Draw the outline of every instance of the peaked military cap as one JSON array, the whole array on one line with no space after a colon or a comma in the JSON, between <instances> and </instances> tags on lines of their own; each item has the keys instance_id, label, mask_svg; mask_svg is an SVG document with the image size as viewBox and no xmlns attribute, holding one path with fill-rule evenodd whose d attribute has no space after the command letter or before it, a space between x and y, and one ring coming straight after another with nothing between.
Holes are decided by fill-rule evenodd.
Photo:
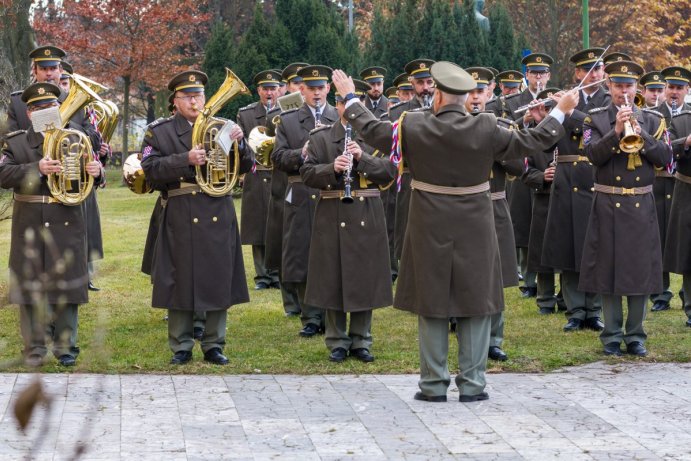
<instances>
[{"instance_id":1,"label":"peaked military cap","mask_svg":"<svg viewBox=\"0 0 691 461\"><path fill-rule=\"evenodd\" d=\"M679 85L683 86L688 85L691 80L691 71L683 67L676 66L672 66L664 69L660 72L662 76L666 82L675 85Z\"/></svg>"},{"instance_id":2,"label":"peaked military cap","mask_svg":"<svg viewBox=\"0 0 691 461\"><path fill-rule=\"evenodd\" d=\"M333 70L329 67L321 65L310 65L301 68L298 72L298 76L301 77L305 85L313 87L325 85L327 84L332 74Z\"/></svg>"},{"instance_id":3,"label":"peaked military cap","mask_svg":"<svg viewBox=\"0 0 691 461\"><path fill-rule=\"evenodd\" d=\"M283 78L282 71L281 69L269 69L274 72L275 72L280 76L279 81L279 86L285 86L286 84L286 80Z\"/></svg>"},{"instance_id":4,"label":"peaked military cap","mask_svg":"<svg viewBox=\"0 0 691 461\"><path fill-rule=\"evenodd\" d=\"M435 63L431 66L430 73L436 84L437 88L446 93L458 95L464 94L476 88L476 83L471 75L456 64L446 61L440 61Z\"/></svg>"},{"instance_id":5,"label":"peaked military cap","mask_svg":"<svg viewBox=\"0 0 691 461\"><path fill-rule=\"evenodd\" d=\"M390 102L395 103L399 102L399 98L397 94L397 90L399 90L394 86L390 87L389 87L385 90L384 94Z\"/></svg>"},{"instance_id":6,"label":"peaked military cap","mask_svg":"<svg viewBox=\"0 0 691 461\"><path fill-rule=\"evenodd\" d=\"M409 75L407 73L404 73L400 74L394 79L393 84L395 86L399 89L404 90L413 90L413 86L409 79Z\"/></svg>"},{"instance_id":7,"label":"peaked military cap","mask_svg":"<svg viewBox=\"0 0 691 461\"><path fill-rule=\"evenodd\" d=\"M606 49L596 47L594 48L590 48L579 51L570 57L570 62L572 62L576 67L580 67L588 70L595 66L604 64L600 57Z\"/></svg>"},{"instance_id":8,"label":"peaked military cap","mask_svg":"<svg viewBox=\"0 0 691 461\"><path fill-rule=\"evenodd\" d=\"M430 69L435 62L434 60L426 59L416 59L406 64L404 70L410 77L415 78L427 78L431 76Z\"/></svg>"},{"instance_id":9,"label":"peaked military cap","mask_svg":"<svg viewBox=\"0 0 691 461\"><path fill-rule=\"evenodd\" d=\"M355 87L354 95L355 94L362 99L367 93L371 89L371 85L367 82L362 80L356 79L352 79ZM344 96L337 91L336 90L335 95L336 101L342 101Z\"/></svg>"},{"instance_id":10,"label":"peaked military cap","mask_svg":"<svg viewBox=\"0 0 691 461\"><path fill-rule=\"evenodd\" d=\"M297 83L302 82L302 78L298 76L298 72L301 68L309 66L309 63L297 62L296 63L292 63L285 67L282 72L282 78L287 82L293 81Z\"/></svg>"},{"instance_id":11,"label":"peaked military cap","mask_svg":"<svg viewBox=\"0 0 691 461\"><path fill-rule=\"evenodd\" d=\"M66 53L61 49L55 46L49 45L36 48L30 52L29 56L33 61L33 62L42 67L51 67L60 65L62 58L66 56Z\"/></svg>"},{"instance_id":12,"label":"peaked military cap","mask_svg":"<svg viewBox=\"0 0 691 461\"><path fill-rule=\"evenodd\" d=\"M543 72L550 72L550 67L553 62L553 58L547 54L541 53L532 53L522 58L522 63L526 66L528 71Z\"/></svg>"},{"instance_id":13,"label":"peaked military cap","mask_svg":"<svg viewBox=\"0 0 691 461\"><path fill-rule=\"evenodd\" d=\"M498 74L499 74L499 70L493 67L488 66L484 67L492 72L492 79L495 79Z\"/></svg>"},{"instance_id":14,"label":"peaked military cap","mask_svg":"<svg viewBox=\"0 0 691 461\"><path fill-rule=\"evenodd\" d=\"M613 52L608 54L603 57L603 61L605 66L613 62L620 61L633 61L633 58L629 55L625 53L619 52Z\"/></svg>"},{"instance_id":15,"label":"peaked military cap","mask_svg":"<svg viewBox=\"0 0 691 461\"><path fill-rule=\"evenodd\" d=\"M640 78L639 83L646 88L657 89L663 89L665 86L665 82L662 77L661 72L657 71L652 71L645 74Z\"/></svg>"},{"instance_id":16,"label":"peaked military cap","mask_svg":"<svg viewBox=\"0 0 691 461\"><path fill-rule=\"evenodd\" d=\"M465 69L471 76L474 80L478 89L486 88L491 80L493 79L493 75L492 71L488 68L480 67L470 67Z\"/></svg>"},{"instance_id":17,"label":"peaked military cap","mask_svg":"<svg viewBox=\"0 0 691 461\"><path fill-rule=\"evenodd\" d=\"M538 93L537 98L539 100L549 98L560 91L562 91L560 89L555 87L550 87L552 88L547 88ZM548 102L544 105L549 106L555 104L553 100Z\"/></svg>"},{"instance_id":18,"label":"peaked military cap","mask_svg":"<svg viewBox=\"0 0 691 461\"><path fill-rule=\"evenodd\" d=\"M59 87L50 83L34 83L26 88L22 93L21 100L29 106L49 103L57 101L61 91Z\"/></svg>"},{"instance_id":19,"label":"peaked military cap","mask_svg":"<svg viewBox=\"0 0 691 461\"><path fill-rule=\"evenodd\" d=\"M60 78L62 80L69 78L71 78L71 74L73 73L73 69L72 65L68 62L62 59L61 63L63 71Z\"/></svg>"},{"instance_id":20,"label":"peaked military cap","mask_svg":"<svg viewBox=\"0 0 691 461\"><path fill-rule=\"evenodd\" d=\"M372 66L374 67L369 67L362 70L359 75L360 75L361 79L367 82L372 83L382 82L384 80L387 70L382 67Z\"/></svg>"},{"instance_id":21,"label":"peaked military cap","mask_svg":"<svg viewBox=\"0 0 691 461\"><path fill-rule=\"evenodd\" d=\"M627 61L623 60L613 62L607 65L604 70L612 81L618 83L637 83L639 79L645 72L643 68L638 64L632 61Z\"/></svg>"},{"instance_id":22,"label":"peaked military cap","mask_svg":"<svg viewBox=\"0 0 691 461\"><path fill-rule=\"evenodd\" d=\"M506 70L508 71L501 72L495 76L496 80L500 83L507 87L514 88L520 86L523 81L524 76L521 72L513 70Z\"/></svg>"},{"instance_id":23,"label":"peaked military cap","mask_svg":"<svg viewBox=\"0 0 691 461\"><path fill-rule=\"evenodd\" d=\"M258 73L254 76L253 81L256 86L269 87L275 87L279 86L282 77L280 72L277 72L273 70L266 70Z\"/></svg>"},{"instance_id":24,"label":"peaked military cap","mask_svg":"<svg viewBox=\"0 0 691 461\"><path fill-rule=\"evenodd\" d=\"M208 78L206 74L200 71L192 70L182 72L174 76L168 83L168 90L175 92L179 91L188 92L200 92L204 91L204 87L208 80Z\"/></svg>"}]
</instances>

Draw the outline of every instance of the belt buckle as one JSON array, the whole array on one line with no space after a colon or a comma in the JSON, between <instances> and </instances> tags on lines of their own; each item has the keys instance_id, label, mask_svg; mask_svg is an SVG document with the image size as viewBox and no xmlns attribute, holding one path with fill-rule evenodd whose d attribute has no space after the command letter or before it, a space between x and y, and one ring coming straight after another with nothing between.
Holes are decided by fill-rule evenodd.
<instances>
[{"instance_id":1,"label":"belt buckle","mask_svg":"<svg viewBox=\"0 0 691 461\"><path fill-rule=\"evenodd\" d=\"M622 188L622 195L635 195L635 188Z\"/></svg>"}]
</instances>

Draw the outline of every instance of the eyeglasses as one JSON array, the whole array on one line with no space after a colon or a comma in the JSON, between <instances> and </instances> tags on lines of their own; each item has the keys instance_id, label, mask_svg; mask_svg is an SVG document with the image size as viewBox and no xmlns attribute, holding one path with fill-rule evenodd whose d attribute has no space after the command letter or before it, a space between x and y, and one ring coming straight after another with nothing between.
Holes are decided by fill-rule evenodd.
<instances>
[{"instance_id":1,"label":"eyeglasses","mask_svg":"<svg viewBox=\"0 0 691 461\"><path fill-rule=\"evenodd\" d=\"M187 102L191 102L195 100L200 101L204 100L206 96L202 93L198 94L185 96L179 96L181 97L176 96L175 99L179 99L183 100Z\"/></svg>"},{"instance_id":2,"label":"eyeglasses","mask_svg":"<svg viewBox=\"0 0 691 461\"><path fill-rule=\"evenodd\" d=\"M529 74L539 75L543 75L551 73L548 71L528 71Z\"/></svg>"}]
</instances>

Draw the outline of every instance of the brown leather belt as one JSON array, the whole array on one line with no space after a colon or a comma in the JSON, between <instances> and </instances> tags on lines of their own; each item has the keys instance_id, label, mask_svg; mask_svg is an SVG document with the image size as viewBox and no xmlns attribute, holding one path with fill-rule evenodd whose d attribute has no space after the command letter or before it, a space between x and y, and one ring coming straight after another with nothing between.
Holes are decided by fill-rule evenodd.
<instances>
[{"instance_id":1,"label":"brown leather belt","mask_svg":"<svg viewBox=\"0 0 691 461\"><path fill-rule=\"evenodd\" d=\"M438 194L449 195L469 195L489 191L490 189L490 185L488 181L474 186L460 187L452 187L429 184L418 180L413 179L411 182L411 188L417 190Z\"/></svg>"},{"instance_id":2,"label":"brown leather belt","mask_svg":"<svg viewBox=\"0 0 691 461\"><path fill-rule=\"evenodd\" d=\"M689 184L691 184L691 177L680 173L677 170L674 175L675 178L680 181Z\"/></svg>"},{"instance_id":3,"label":"brown leather belt","mask_svg":"<svg viewBox=\"0 0 691 461\"><path fill-rule=\"evenodd\" d=\"M197 184L187 183L182 182L179 189L173 189L167 191L167 195L168 199L174 197L183 195L201 193L201 188Z\"/></svg>"},{"instance_id":4,"label":"brown leather belt","mask_svg":"<svg viewBox=\"0 0 691 461\"><path fill-rule=\"evenodd\" d=\"M618 187L612 186L601 185L596 183L594 186L594 191L603 193L607 194L618 195L644 195L653 192L653 186L651 185L641 187L627 188Z\"/></svg>"},{"instance_id":5,"label":"brown leather belt","mask_svg":"<svg viewBox=\"0 0 691 461\"><path fill-rule=\"evenodd\" d=\"M655 170L655 176L658 177L670 178L674 178L674 176L665 169L661 169L663 170Z\"/></svg>"},{"instance_id":6,"label":"brown leather belt","mask_svg":"<svg viewBox=\"0 0 691 461\"><path fill-rule=\"evenodd\" d=\"M62 203L52 196L40 195L33 195L14 193L13 196L15 201L19 202L30 203L53 204L57 204Z\"/></svg>"},{"instance_id":7,"label":"brown leather belt","mask_svg":"<svg viewBox=\"0 0 691 461\"><path fill-rule=\"evenodd\" d=\"M353 198L362 197L380 197L380 191L376 189L359 189L350 191ZM324 199L341 198L345 195L343 190L334 190L328 191L320 190L320 198Z\"/></svg>"},{"instance_id":8,"label":"brown leather belt","mask_svg":"<svg viewBox=\"0 0 691 461\"><path fill-rule=\"evenodd\" d=\"M288 183L292 184L295 183L301 183L302 181L302 180L301 176L297 175L293 175L295 176L288 176Z\"/></svg>"},{"instance_id":9,"label":"brown leather belt","mask_svg":"<svg viewBox=\"0 0 691 461\"><path fill-rule=\"evenodd\" d=\"M557 155L557 163L562 163L585 162L589 162L589 161L588 157L584 156L576 155Z\"/></svg>"},{"instance_id":10,"label":"brown leather belt","mask_svg":"<svg viewBox=\"0 0 691 461\"><path fill-rule=\"evenodd\" d=\"M500 191L491 193L491 200L496 201L494 200L499 200L506 199L506 191L504 190L505 191Z\"/></svg>"},{"instance_id":11,"label":"brown leather belt","mask_svg":"<svg viewBox=\"0 0 691 461\"><path fill-rule=\"evenodd\" d=\"M258 171L272 171L272 168L265 167L265 166L258 163L256 163L255 166L255 170Z\"/></svg>"}]
</instances>

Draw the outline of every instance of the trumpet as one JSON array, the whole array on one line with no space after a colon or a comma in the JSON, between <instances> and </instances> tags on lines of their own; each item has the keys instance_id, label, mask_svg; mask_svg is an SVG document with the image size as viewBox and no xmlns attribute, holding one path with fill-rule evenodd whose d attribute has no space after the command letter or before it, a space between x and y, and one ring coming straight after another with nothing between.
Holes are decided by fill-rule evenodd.
<instances>
[{"instance_id":1,"label":"trumpet","mask_svg":"<svg viewBox=\"0 0 691 461\"><path fill-rule=\"evenodd\" d=\"M352 135L352 129L350 124L348 123L345 129L344 156L345 154L349 160L349 164L344 173L344 184L345 184L343 197L341 199L342 202L348 204L354 201L351 190L352 184L352 179L351 175L352 171L353 157L348 151L348 144L350 143Z\"/></svg>"},{"instance_id":2,"label":"trumpet","mask_svg":"<svg viewBox=\"0 0 691 461\"><path fill-rule=\"evenodd\" d=\"M621 150L630 154L636 153L642 149L644 144L643 138L639 135L635 133L632 122L634 119L632 113L630 120L624 121L624 133L619 145ZM624 94L626 106L630 106L627 94ZM639 164L634 166L640 166Z\"/></svg>"}]
</instances>

